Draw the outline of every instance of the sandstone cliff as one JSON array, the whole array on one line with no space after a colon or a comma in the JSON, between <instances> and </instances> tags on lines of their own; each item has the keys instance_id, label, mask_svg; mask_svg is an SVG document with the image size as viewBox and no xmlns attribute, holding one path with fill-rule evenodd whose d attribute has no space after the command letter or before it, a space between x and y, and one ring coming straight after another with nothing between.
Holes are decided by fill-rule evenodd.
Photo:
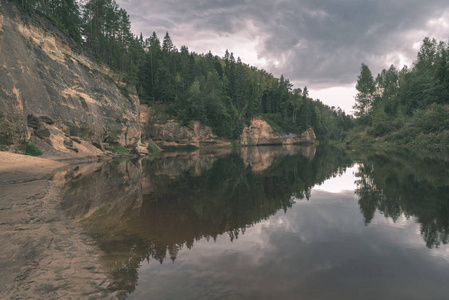
<instances>
[{"instance_id":1,"label":"sandstone cliff","mask_svg":"<svg viewBox=\"0 0 449 300\"><path fill-rule=\"evenodd\" d=\"M281 134L274 132L273 128L265 121L260 118L254 118L249 126L245 127L240 138L240 145L263 145L286 144L313 143L315 142L316 138L315 134L312 128L310 128L304 132L300 134Z\"/></svg>"},{"instance_id":2,"label":"sandstone cliff","mask_svg":"<svg viewBox=\"0 0 449 300\"><path fill-rule=\"evenodd\" d=\"M175 121L170 121L164 124L152 124L150 127L150 134L153 140L160 146L180 146L184 145L203 146L231 146L230 142L215 135L210 127L202 124L198 121L193 121L190 126L183 126Z\"/></svg>"},{"instance_id":3,"label":"sandstone cliff","mask_svg":"<svg viewBox=\"0 0 449 300\"><path fill-rule=\"evenodd\" d=\"M140 126L144 140L152 140L160 146L181 146L185 145L204 146L230 146L231 142L215 135L210 127L202 124L197 121L190 122L188 126L184 126L178 122L170 118L165 111L165 105L161 104L152 104L151 106L145 105L141 105L140 112L141 110ZM281 145L300 144L304 143L308 144L312 144L316 141L316 137L312 127L300 134L288 134L276 133L268 123L260 118L254 118L249 126L244 128L238 142L242 145Z\"/></svg>"},{"instance_id":4,"label":"sandstone cliff","mask_svg":"<svg viewBox=\"0 0 449 300\"><path fill-rule=\"evenodd\" d=\"M227 140L219 137L214 134L211 127L202 124L198 121L191 121L188 126L184 126L178 122L169 118L165 111L164 105L153 104L152 106L142 105L141 108L145 115L141 117L141 124L142 132L145 138L151 138L158 146L182 146L191 145L199 147L202 146L229 146L232 144Z\"/></svg>"},{"instance_id":5,"label":"sandstone cliff","mask_svg":"<svg viewBox=\"0 0 449 300\"><path fill-rule=\"evenodd\" d=\"M124 146L134 146L140 141L139 116L139 102L136 94L131 92L131 96L125 97L117 87L119 83L116 75L107 68L82 54L70 40L45 20L24 16L9 1L2 1L0 9L0 150L17 150L32 138L42 140L58 151L74 154L84 152L96 155L95 149L88 146L93 144L100 148L110 143L118 143Z\"/></svg>"}]
</instances>

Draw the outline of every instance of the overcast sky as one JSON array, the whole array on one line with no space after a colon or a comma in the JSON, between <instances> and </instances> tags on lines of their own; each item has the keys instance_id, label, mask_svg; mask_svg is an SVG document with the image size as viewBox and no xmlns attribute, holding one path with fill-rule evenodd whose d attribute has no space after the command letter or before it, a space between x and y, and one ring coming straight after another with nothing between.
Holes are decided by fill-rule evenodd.
<instances>
[{"instance_id":1,"label":"overcast sky","mask_svg":"<svg viewBox=\"0 0 449 300\"><path fill-rule=\"evenodd\" d=\"M223 56L227 48L244 62L264 69L276 76L283 74L297 87L308 87L311 97L320 99L328 105L342 108L349 113L354 102L355 83L362 62L367 64L375 75L383 69L394 63L399 69L405 64L410 65L415 58L422 39L427 36L447 41L449 37L449 4L448 0L298 0L157 0L150 1L139 0L117 0L118 4L128 12L131 18L133 32L148 37L154 30L162 40L168 30L174 44L179 48L184 44L192 51L199 53L207 53L210 49L214 55Z\"/></svg>"}]
</instances>

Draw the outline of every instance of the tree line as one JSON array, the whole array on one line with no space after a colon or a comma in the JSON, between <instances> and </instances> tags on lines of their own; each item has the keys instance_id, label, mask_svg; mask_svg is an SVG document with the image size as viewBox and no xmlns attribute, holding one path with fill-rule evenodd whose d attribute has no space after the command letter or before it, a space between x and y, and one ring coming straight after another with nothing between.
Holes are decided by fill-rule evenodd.
<instances>
[{"instance_id":1,"label":"tree line","mask_svg":"<svg viewBox=\"0 0 449 300\"><path fill-rule=\"evenodd\" d=\"M228 51L221 57L211 54L199 54L189 51L185 45L179 49L174 45L168 31L161 42L155 31L149 38L132 34L129 14L112 0L88 0L79 2L75 0L11 0L24 10L35 11L45 16L75 41L89 50L101 61L123 74L124 81L136 86L141 102L157 101L167 104L167 112L186 124L193 120L198 120L211 127L217 135L233 139L238 138L243 128L254 116L261 116L276 129L285 133L300 133L312 126L320 140L341 139L353 125L353 119L340 109L332 108L309 97L307 87L294 89L290 81L282 76L278 78L267 72L245 64Z\"/></svg>"},{"instance_id":2,"label":"tree line","mask_svg":"<svg viewBox=\"0 0 449 300\"><path fill-rule=\"evenodd\" d=\"M200 55L190 51L184 46L179 50L174 46L168 33L166 32L162 44L154 32L144 43L146 58L139 74L138 91L142 99L155 100L167 103L169 113L178 117L186 124L192 120L198 120L207 125L211 126L216 134L230 138L237 138L241 133L243 128L254 116L261 116L275 128L287 133L300 133L312 126L321 139L340 138L352 125L352 118L340 110L331 109L319 101L313 101L308 95L307 87L294 89L292 84L283 76L277 78L264 70L260 70L243 63L240 58L235 59L234 54L226 51L223 57L215 56L210 52Z\"/></svg>"},{"instance_id":3,"label":"tree line","mask_svg":"<svg viewBox=\"0 0 449 300\"><path fill-rule=\"evenodd\" d=\"M35 12L42 15L48 19L62 31L73 39L77 43L93 53L96 59L107 64L112 68L120 72L122 72L128 82L135 82L137 74L141 61L144 57L144 53L141 40L131 32L131 25L128 13L123 9L119 7L115 1L111 0L85 0L81 1L73 0L10 0L23 10L30 12Z\"/></svg>"},{"instance_id":4,"label":"tree line","mask_svg":"<svg viewBox=\"0 0 449 300\"><path fill-rule=\"evenodd\" d=\"M355 113L357 117L357 130L360 136L361 131L366 134L362 138L373 137L388 142L424 145L432 144L437 145L449 145L449 47L448 43L426 37L423 41L415 61L411 67L404 66L400 71L393 65L381 71L375 78L366 64L362 64L356 87L358 92L356 96Z\"/></svg>"}]
</instances>

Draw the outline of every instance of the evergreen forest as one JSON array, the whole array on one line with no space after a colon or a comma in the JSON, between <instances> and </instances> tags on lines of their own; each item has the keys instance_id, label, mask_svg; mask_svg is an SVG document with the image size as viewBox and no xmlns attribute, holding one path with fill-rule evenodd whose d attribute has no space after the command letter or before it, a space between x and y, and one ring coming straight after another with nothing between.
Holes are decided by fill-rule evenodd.
<instances>
[{"instance_id":1,"label":"evergreen forest","mask_svg":"<svg viewBox=\"0 0 449 300\"><path fill-rule=\"evenodd\" d=\"M310 99L307 88L294 88L290 81L282 76L278 78L264 70L247 65L227 51L222 57L210 53L200 54L189 51L187 46L176 47L167 31L161 40L154 31L149 38L132 34L129 14L112 0L89 0L80 2L75 0L10 0L23 10L31 14L39 14L48 19L76 43L94 56L96 60L106 64L118 72L129 86L135 86L141 102L150 104L156 102L165 104L167 113L186 125L195 120L212 127L215 134L233 140L239 137L245 125L249 124L253 117L262 117L276 130L283 133L300 133L312 127L321 142L343 139L354 124L354 119L339 108L330 107L317 100ZM122 92L128 93L127 88L121 87Z\"/></svg>"}]
</instances>

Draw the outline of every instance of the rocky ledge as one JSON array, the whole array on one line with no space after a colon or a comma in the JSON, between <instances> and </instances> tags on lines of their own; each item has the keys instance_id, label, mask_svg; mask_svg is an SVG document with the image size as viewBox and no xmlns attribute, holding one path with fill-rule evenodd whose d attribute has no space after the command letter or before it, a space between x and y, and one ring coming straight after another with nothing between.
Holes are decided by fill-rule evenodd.
<instances>
[{"instance_id":1,"label":"rocky ledge","mask_svg":"<svg viewBox=\"0 0 449 300\"><path fill-rule=\"evenodd\" d=\"M270 125L264 120L260 118L254 118L249 125L244 128L241 136L239 141L241 145L274 145L279 144L283 145L294 144L309 143L311 144L315 142L316 136L312 128L307 129L306 131L300 134L286 134L276 133Z\"/></svg>"}]
</instances>

